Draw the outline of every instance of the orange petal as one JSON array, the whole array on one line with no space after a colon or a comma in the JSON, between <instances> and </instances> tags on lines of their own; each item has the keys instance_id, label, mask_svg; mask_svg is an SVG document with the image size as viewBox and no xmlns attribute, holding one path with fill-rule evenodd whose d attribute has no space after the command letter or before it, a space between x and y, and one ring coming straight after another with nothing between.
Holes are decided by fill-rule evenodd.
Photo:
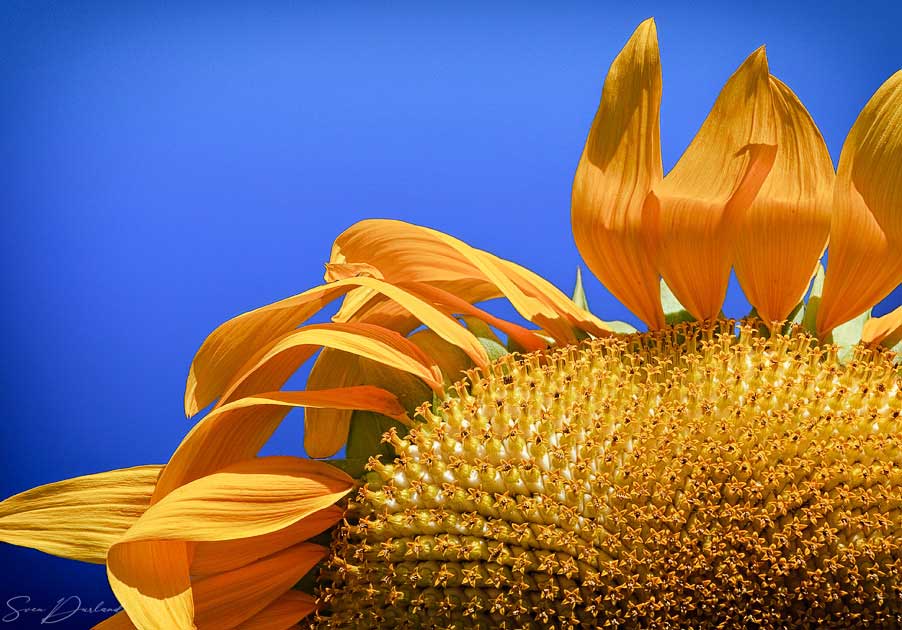
<instances>
[{"instance_id":1,"label":"orange petal","mask_svg":"<svg viewBox=\"0 0 902 630\"><path fill-rule=\"evenodd\" d=\"M355 298L379 294L394 302L414 319L432 329L448 341L460 346L479 365L486 365L488 360L484 350L472 334L450 317L402 289L368 275L362 275L343 278L333 283L314 288L300 294L236 317L217 328L205 341L192 363L186 388L185 407L189 417L222 393L238 370L260 350L302 323L331 301L349 292L354 292ZM357 268L365 265L343 266L344 273L349 273L348 267ZM360 288L368 292L361 295Z\"/></svg>"},{"instance_id":2,"label":"orange petal","mask_svg":"<svg viewBox=\"0 0 902 630\"><path fill-rule=\"evenodd\" d=\"M193 587L196 604L195 622L198 630L230 630L249 620L283 595L328 553L326 548L310 543L302 543L238 569L198 580Z\"/></svg>"},{"instance_id":3,"label":"orange petal","mask_svg":"<svg viewBox=\"0 0 902 630\"><path fill-rule=\"evenodd\" d=\"M278 339L270 346L262 348L245 366L240 369L236 378L227 388L219 404L263 391L278 390L298 367L321 347L339 350L375 361L409 373L421 379L437 392L441 392L442 377L437 367L411 342L397 333L375 325L358 323L332 323L305 326Z\"/></svg>"},{"instance_id":4,"label":"orange petal","mask_svg":"<svg viewBox=\"0 0 902 630\"><path fill-rule=\"evenodd\" d=\"M325 531L340 520L345 511L337 506L330 506L306 517L289 527L256 537L214 542L200 542L195 545L191 568L192 575L204 576L233 570L311 538Z\"/></svg>"},{"instance_id":5,"label":"orange petal","mask_svg":"<svg viewBox=\"0 0 902 630\"><path fill-rule=\"evenodd\" d=\"M336 468L320 462L289 457L268 457L242 461L175 489L147 510L119 541L110 548L107 561L108 576L114 592L135 626L143 630L154 628L193 628L194 609L189 573L189 543L223 541L262 536L290 527L299 521L333 504L353 488L353 480Z\"/></svg>"},{"instance_id":6,"label":"orange petal","mask_svg":"<svg viewBox=\"0 0 902 630\"><path fill-rule=\"evenodd\" d=\"M353 411L333 408L323 409L311 408L305 411L304 428L304 447L308 457L321 458L333 456L343 447L347 440ZM308 390L316 390L328 388L353 386L364 382L359 357L341 351L325 348L317 358L309 374L306 385Z\"/></svg>"},{"instance_id":7,"label":"orange petal","mask_svg":"<svg viewBox=\"0 0 902 630\"><path fill-rule=\"evenodd\" d=\"M112 590L133 624L140 630L155 630L159 628L177 628L194 629L194 606L189 575L190 552L186 543L178 540L143 540L127 544L117 543L111 546L107 558L107 576ZM190 523L183 523L184 528L190 527Z\"/></svg>"},{"instance_id":8,"label":"orange petal","mask_svg":"<svg viewBox=\"0 0 902 630\"><path fill-rule=\"evenodd\" d=\"M888 347L893 347L902 340L902 305L893 311L881 317L871 318L863 325L861 342L872 345L884 345Z\"/></svg>"},{"instance_id":9,"label":"orange petal","mask_svg":"<svg viewBox=\"0 0 902 630\"><path fill-rule=\"evenodd\" d=\"M902 135L902 69L881 86L860 113L845 142L841 153L835 184L827 270L822 298L817 317L818 336L824 336L837 326L857 316L880 301L902 282Z\"/></svg>"},{"instance_id":10,"label":"orange petal","mask_svg":"<svg viewBox=\"0 0 902 630\"><path fill-rule=\"evenodd\" d=\"M186 414L190 417L219 397L240 368L261 348L300 325L332 300L348 291L344 286L332 287L327 285L315 288L300 294L240 315L222 324L208 336L195 356L191 366L186 386L185 405Z\"/></svg>"},{"instance_id":11,"label":"orange petal","mask_svg":"<svg viewBox=\"0 0 902 630\"><path fill-rule=\"evenodd\" d=\"M394 283L421 283L433 285L471 303L504 296L526 318L539 324L565 343L576 339L573 333L574 323L582 320L590 323L603 332L605 328L601 322L577 307L562 293L534 274L438 231L398 221L384 220L366 220L356 224L340 235L333 246L331 262L338 264L365 262L377 268L387 281ZM350 320L354 314L342 308L342 316Z\"/></svg>"},{"instance_id":12,"label":"orange petal","mask_svg":"<svg viewBox=\"0 0 902 630\"><path fill-rule=\"evenodd\" d=\"M647 225L643 225L643 209L648 192L662 177L659 125L659 114L662 89L661 70L654 19L648 19L639 26L612 64L605 81L600 105L593 122L574 180L571 213L573 233L581 255L597 278L625 305L652 328L664 326L664 316L660 301L658 275L649 247Z\"/></svg>"},{"instance_id":13,"label":"orange petal","mask_svg":"<svg viewBox=\"0 0 902 630\"><path fill-rule=\"evenodd\" d=\"M78 477L37 487L11 497L0 503L0 542L29 547L54 555L85 562L104 564L108 549L144 512L150 504L151 496L162 466L141 466Z\"/></svg>"},{"instance_id":14,"label":"orange petal","mask_svg":"<svg viewBox=\"0 0 902 630\"><path fill-rule=\"evenodd\" d=\"M751 55L727 82L700 130L671 172L653 188L648 207L650 222L658 225L658 266L667 284L686 309L698 319L711 319L717 317L725 297L733 258L734 242L744 216L769 172L776 153L776 126L765 53L763 47Z\"/></svg>"},{"instance_id":15,"label":"orange petal","mask_svg":"<svg viewBox=\"0 0 902 630\"><path fill-rule=\"evenodd\" d=\"M298 622L313 612L316 608L316 600L305 593L295 590L289 590L269 606L239 626L234 630L285 630L293 627Z\"/></svg>"},{"instance_id":16,"label":"orange petal","mask_svg":"<svg viewBox=\"0 0 902 630\"><path fill-rule=\"evenodd\" d=\"M494 316L487 312L446 291L436 287L419 283L402 283L403 287L447 312L452 314L472 316L491 326L505 333L519 345L529 351L533 351L547 348L547 342L527 329L521 326Z\"/></svg>"},{"instance_id":17,"label":"orange petal","mask_svg":"<svg viewBox=\"0 0 902 630\"><path fill-rule=\"evenodd\" d=\"M375 411L396 419L409 422L405 411L393 393L371 386L362 386L317 391L273 392L236 400L212 411L189 432L171 458L161 476L154 492L154 503L178 487L212 473L233 463L253 457L270 437L286 414L295 407L320 408L324 407Z\"/></svg>"},{"instance_id":18,"label":"orange petal","mask_svg":"<svg viewBox=\"0 0 902 630\"><path fill-rule=\"evenodd\" d=\"M743 218L741 231L737 238L734 264L737 277L749 301L756 309L762 320L768 323L783 322L802 299L827 242L830 224L830 207L834 178L833 165L826 146L810 115L792 91L772 76L770 81L776 118L778 147L774 164L757 196Z\"/></svg>"}]
</instances>

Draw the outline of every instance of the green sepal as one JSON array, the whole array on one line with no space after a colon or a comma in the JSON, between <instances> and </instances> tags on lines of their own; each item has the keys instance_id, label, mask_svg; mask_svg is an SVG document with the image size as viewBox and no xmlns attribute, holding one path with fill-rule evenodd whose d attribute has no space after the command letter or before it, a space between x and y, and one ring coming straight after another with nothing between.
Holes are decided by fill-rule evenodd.
<instances>
[{"instance_id":1,"label":"green sepal","mask_svg":"<svg viewBox=\"0 0 902 630\"><path fill-rule=\"evenodd\" d=\"M486 351L490 361L493 362L510 353L507 348L495 340L483 337L478 337L478 340Z\"/></svg>"},{"instance_id":2,"label":"green sepal","mask_svg":"<svg viewBox=\"0 0 902 630\"><path fill-rule=\"evenodd\" d=\"M475 336L479 338L484 338L492 340L501 345L501 341L488 324L474 316L461 316L460 318L464 323L467 329Z\"/></svg>"},{"instance_id":3,"label":"green sepal","mask_svg":"<svg viewBox=\"0 0 902 630\"><path fill-rule=\"evenodd\" d=\"M367 457L356 457L354 458L347 458L323 460L324 462L341 470L354 479L362 479L366 472L365 468L369 458Z\"/></svg>"},{"instance_id":4,"label":"green sepal","mask_svg":"<svg viewBox=\"0 0 902 630\"><path fill-rule=\"evenodd\" d=\"M823 265L819 263L815 272L810 293L804 308L804 313L802 317L801 324L804 329L812 335L816 335L816 318L822 294L825 274Z\"/></svg>"},{"instance_id":5,"label":"green sepal","mask_svg":"<svg viewBox=\"0 0 902 630\"><path fill-rule=\"evenodd\" d=\"M693 322L697 320L685 308L679 301L666 283L662 277L660 284L660 295L666 323L670 325L685 322Z\"/></svg>"},{"instance_id":6,"label":"green sepal","mask_svg":"<svg viewBox=\"0 0 902 630\"><path fill-rule=\"evenodd\" d=\"M589 311L587 300L583 285L580 267L577 267L575 287L574 288L572 296L572 300L576 305L584 310Z\"/></svg>"},{"instance_id":7,"label":"green sepal","mask_svg":"<svg viewBox=\"0 0 902 630\"><path fill-rule=\"evenodd\" d=\"M392 428L396 429L401 436L406 435L408 430L403 424L389 417L370 411L355 411L352 416L346 451L346 457L350 460L367 459L372 456L381 455L383 461L389 461L394 459L396 455L392 446L382 441L383 435Z\"/></svg>"},{"instance_id":8,"label":"green sepal","mask_svg":"<svg viewBox=\"0 0 902 630\"><path fill-rule=\"evenodd\" d=\"M620 334L630 334L637 333L638 329L623 321L616 320L614 321L603 321L604 325L608 327L613 332Z\"/></svg>"},{"instance_id":9,"label":"green sepal","mask_svg":"<svg viewBox=\"0 0 902 630\"><path fill-rule=\"evenodd\" d=\"M872 309L869 308L863 313L857 317L834 328L827 340L838 346L838 357L841 362L845 362L852 356L855 346L859 344L861 340L863 327L870 318Z\"/></svg>"}]
</instances>

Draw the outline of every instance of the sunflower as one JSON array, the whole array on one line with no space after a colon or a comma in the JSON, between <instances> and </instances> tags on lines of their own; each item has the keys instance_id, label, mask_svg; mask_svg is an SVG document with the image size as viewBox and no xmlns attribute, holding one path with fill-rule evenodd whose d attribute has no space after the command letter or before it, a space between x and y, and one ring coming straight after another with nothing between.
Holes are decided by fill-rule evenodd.
<instances>
[{"instance_id":1,"label":"sunflower","mask_svg":"<svg viewBox=\"0 0 902 630\"><path fill-rule=\"evenodd\" d=\"M334 628L897 627L902 623L902 382L899 360L902 308L872 320L869 310L902 282L902 71L892 76L867 103L847 137L836 172L813 120L790 89L769 73L764 48L755 51L729 79L692 143L668 175L662 171L658 122L662 85L655 26L650 19L639 26L611 66L573 184L572 225L579 252L596 277L649 327L646 333L590 314L579 281L573 299L523 267L434 230L392 220L364 220L338 236L326 267L325 284L229 320L207 338L192 363L184 398L189 417L212 405L166 464L100 473L30 490L0 503L0 540L107 566L110 584L125 609L98 628L285 629L297 625ZM305 457L258 457L258 452L290 409L305 408ZM733 269L754 311L741 321L727 320L720 311ZM498 318L476 304L506 298L531 326ZM304 391L282 391L291 374L317 354ZM329 323L308 323L324 306L343 300ZM830 239L826 274L819 262Z\"/></svg>"}]
</instances>

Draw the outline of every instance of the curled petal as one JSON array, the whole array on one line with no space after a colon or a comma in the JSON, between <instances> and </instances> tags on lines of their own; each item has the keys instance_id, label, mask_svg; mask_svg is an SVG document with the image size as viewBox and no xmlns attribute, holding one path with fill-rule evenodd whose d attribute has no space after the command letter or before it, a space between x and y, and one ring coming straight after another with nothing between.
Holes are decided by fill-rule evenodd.
<instances>
[{"instance_id":1,"label":"curled petal","mask_svg":"<svg viewBox=\"0 0 902 630\"><path fill-rule=\"evenodd\" d=\"M597 278L623 303L653 329L665 325L658 287L658 274L652 254L647 226L643 225L643 210L648 192L662 177L659 119L662 89L661 70L654 20L648 19L640 25L614 61L605 80L601 102L590 131L574 180L571 217L574 236L581 255Z\"/></svg>"},{"instance_id":2,"label":"curled petal","mask_svg":"<svg viewBox=\"0 0 902 630\"><path fill-rule=\"evenodd\" d=\"M822 298L817 317L817 334L824 336L837 326L859 315L885 297L902 282L902 135L902 69L887 80L877 91L859 115L843 146L838 167L833 199L834 210L832 218L826 276Z\"/></svg>"},{"instance_id":3,"label":"curled petal","mask_svg":"<svg viewBox=\"0 0 902 630\"><path fill-rule=\"evenodd\" d=\"M377 325L357 323L331 323L305 326L278 339L272 345L263 348L241 369L220 400L220 404L259 392L279 389L301 364L321 348L329 348L366 358L409 373L421 379L435 391L441 392L442 377L437 366L411 342L397 333Z\"/></svg>"},{"instance_id":4,"label":"curled petal","mask_svg":"<svg viewBox=\"0 0 902 630\"><path fill-rule=\"evenodd\" d=\"M737 277L747 297L762 319L769 324L785 320L805 294L812 275L825 248L830 228L830 209L834 177L833 165L826 146L810 115L792 91L775 77L769 77L777 125L778 146L774 165L741 222L742 228L737 238L734 264Z\"/></svg>"},{"instance_id":5,"label":"curled petal","mask_svg":"<svg viewBox=\"0 0 902 630\"><path fill-rule=\"evenodd\" d=\"M134 524L148 507L162 466L141 466L78 477L37 487L11 497L0 503L0 541L33 548L54 555L76 560L102 564L111 545Z\"/></svg>"},{"instance_id":6,"label":"curled petal","mask_svg":"<svg viewBox=\"0 0 902 630\"><path fill-rule=\"evenodd\" d=\"M717 317L725 297L732 263L735 238L744 216L772 166L776 151L776 132L766 56L763 47L751 55L727 82L700 130L673 169L653 189L647 210L649 221L658 226L658 265L664 279L681 304L697 319L711 319Z\"/></svg>"},{"instance_id":7,"label":"curled petal","mask_svg":"<svg viewBox=\"0 0 902 630\"><path fill-rule=\"evenodd\" d=\"M385 220L365 220L354 225L339 236L334 245L330 262L337 264L365 262L377 268L387 282L395 283L421 283L437 287L470 303L504 296L525 318L538 324L561 342L568 343L575 341L574 329L584 329L595 334L606 334L607 330L603 323L573 304L570 299L546 281L521 267L470 246L455 238L437 231L399 221ZM346 322L355 318L354 312L344 308L340 313Z\"/></svg>"}]
</instances>

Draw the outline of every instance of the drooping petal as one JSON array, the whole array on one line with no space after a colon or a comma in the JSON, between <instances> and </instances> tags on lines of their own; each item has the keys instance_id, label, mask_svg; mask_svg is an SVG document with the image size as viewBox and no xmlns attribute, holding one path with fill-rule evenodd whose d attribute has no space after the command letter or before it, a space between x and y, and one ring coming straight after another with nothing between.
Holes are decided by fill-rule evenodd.
<instances>
[{"instance_id":1,"label":"drooping petal","mask_svg":"<svg viewBox=\"0 0 902 630\"><path fill-rule=\"evenodd\" d=\"M180 540L142 540L128 544L114 543L107 554L107 575L112 591L127 613L130 620L140 630L155 630L159 628L182 628L194 630L194 603L189 576L190 552L187 544ZM183 523L182 527L186 529L191 525Z\"/></svg>"},{"instance_id":2,"label":"drooping petal","mask_svg":"<svg viewBox=\"0 0 902 630\"><path fill-rule=\"evenodd\" d=\"M670 289L689 312L698 319L717 318L726 293L738 227L772 166L776 151L776 132L766 56L762 47L751 55L727 82L698 133L675 166L653 189L646 209L652 223L658 227L657 245L659 269Z\"/></svg>"},{"instance_id":3,"label":"drooping petal","mask_svg":"<svg viewBox=\"0 0 902 630\"><path fill-rule=\"evenodd\" d=\"M441 392L442 377L437 367L411 342L397 333L375 325L358 323L330 323L305 326L278 339L269 346L261 349L238 373L233 382L229 384L219 403L221 405L232 400L265 391L273 391L279 389L301 364L322 347L342 351L372 360L409 373L421 379L436 391Z\"/></svg>"},{"instance_id":4,"label":"drooping petal","mask_svg":"<svg viewBox=\"0 0 902 630\"><path fill-rule=\"evenodd\" d=\"M239 626L234 630L286 630L295 627L294 624L311 614L316 608L316 600L311 596L296 590L289 590L269 606Z\"/></svg>"},{"instance_id":5,"label":"drooping petal","mask_svg":"<svg viewBox=\"0 0 902 630\"><path fill-rule=\"evenodd\" d=\"M321 409L311 408L305 411L304 438L304 447L308 457L319 458L330 457L339 451L347 440L353 410L327 408ZM317 358L310 372L306 384L308 390L353 386L364 382L361 370L359 357L337 350L325 348Z\"/></svg>"},{"instance_id":6,"label":"drooping petal","mask_svg":"<svg viewBox=\"0 0 902 630\"><path fill-rule=\"evenodd\" d=\"M195 622L198 630L231 630L260 612L284 594L326 555L328 549L311 543L302 543L238 569L204 578L195 582L193 587L196 604Z\"/></svg>"},{"instance_id":7,"label":"drooping petal","mask_svg":"<svg viewBox=\"0 0 902 630\"><path fill-rule=\"evenodd\" d=\"M562 342L571 342L576 339L572 330L585 322L604 334L606 329L600 321L577 307L560 291L527 270L470 246L453 237L431 229L394 220L365 220L354 225L340 235L333 246L331 263L338 264L365 262L377 268L387 281L394 284L414 282L433 285L472 303L505 296L525 318L538 324ZM343 309L344 318L350 318L351 314Z\"/></svg>"},{"instance_id":8,"label":"drooping petal","mask_svg":"<svg viewBox=\"0 0 902 630\"><path fill-rule=\"evenodd\" d=\"M11 497L0 503L0 542L29 547L54 555L85 562L104 564L108 549L124 532L133 525L149 505L161 466L141 466L78 477L37 487Z\"/></svg>"},{"instance_id":9,"label":"drooping petal","mask_svg":"<svg viewBox=\"0 0 902 630\"><path fill-rule=\"evenodd\" d=\"M339 521L344 514L344 510L337 506L330 506L306 517L289 527L256 537L214 542L200 542L195 544L191 568L192 575L202 576L229 571L246 565L322 533Z\"/></svg>"},{"instance_id":10,"label":"drooping petal","mask_svg":"<svg viewBox=\"0 0 902 630\"><path fill-rule=\"evenodd\" d=\"M154 492L154 502L158 501L178 487L212 473L233 463L254 457L288 412L297 407L356 409L374 411L396 419L409 422L405 411L393 393L371 386L360 386L317 391L273 392L236 400L212 411L191 430L174 453L162 474Z\"/></svg>"},{"instance_id":11,"label":"drooping petal","mask_svg":"<svg viewBox=\"0 0 902 630\"><path fill-rule=\"evenodd\" d=\"M877 91L859 115L843 146L837 171L826 275L823 294L817 317L817 334L824 336L837 326L855 317L881 300L902 282L902 135L902 69L887 80Z\"/></svg>"},{"instance_id":12,"label":"drooping petal","mask_svg":"<svg viewBox=\"0 0 902 630\"><path fill-rule=\"evenodd\" d=\"M338 469L321 462L290 457L269 457L242 461L175 489L149 508L138 520L110 549L107 561L108 576L114 592L135 626L143 630L158 628L192 628L194 613L192 590L189 578L190 543L224 541L263 536L290 527L299 521L333 504L353 488L353 480Z\"/></svg>"},{"instance_id":13,"label":"drooping petal","mask_svg":"<svg viewBox=\"0 0 902 630\"><path fill-rule=\"evenodd\" d=\"M737 277L749 301L756 309L761 319L769 324L785 320L803 297L826 244L830 227L830 211L834 177L833 165L826 146L810 115L792 91L772 76L770 81L777 124L777 152L773 167L741 222L742 226L737 238L734 264Z\"/></svg>"},{"instance_id":14,"label":"drooping petal","mask_svg":"<svg viewBox=\"0 0 902 630\"><path fill-rule=\"evenodd\" d=\"M660 328L665 324L658 289L658 274L650 248L648 226L643 223L643 210L648 192L662 177L659 119L662 89L661 68L654 20L648 19L638 27L611 66L604 84L602 98L577 169L573 187L571 216L574 237L581 255L597 278L625 305L652 328Z\"/></svg>"},{"instance_id":15,"label":"drooping petal","mask_svg":"<svg viewBox=\"0 0 902 630\"><path fill-rule=\"evenodd\" d=\"M355 276L347 276L348 270L342 267L341 279L233 318L220 326L205 340L192 363L186 387L185 403L186 413L190 416L222 394L239 369L260 350L304 322L331 301L350 292L359 297L381 294L413 318L433 330L448 341L461 347L479 366L487 363L485 352L473 335L451 318L405 290L372 276L376 271ZM370 268L369 265L357 264L350 267ZM366 294L355 293L362 289Z\"/></svg>"},{"instance_id":16,"label":"drooping petal","mask_svg":"<svg viewBox=\"0 0 902 630\"><path fill-rule=\"evenodd\" d=\"M884 345L888 347L893 347L902 340L902 305L893 311L881 317L870 318L863 326L861 341L866 344L875 345Z\"/></svg>"}]
</instances>

